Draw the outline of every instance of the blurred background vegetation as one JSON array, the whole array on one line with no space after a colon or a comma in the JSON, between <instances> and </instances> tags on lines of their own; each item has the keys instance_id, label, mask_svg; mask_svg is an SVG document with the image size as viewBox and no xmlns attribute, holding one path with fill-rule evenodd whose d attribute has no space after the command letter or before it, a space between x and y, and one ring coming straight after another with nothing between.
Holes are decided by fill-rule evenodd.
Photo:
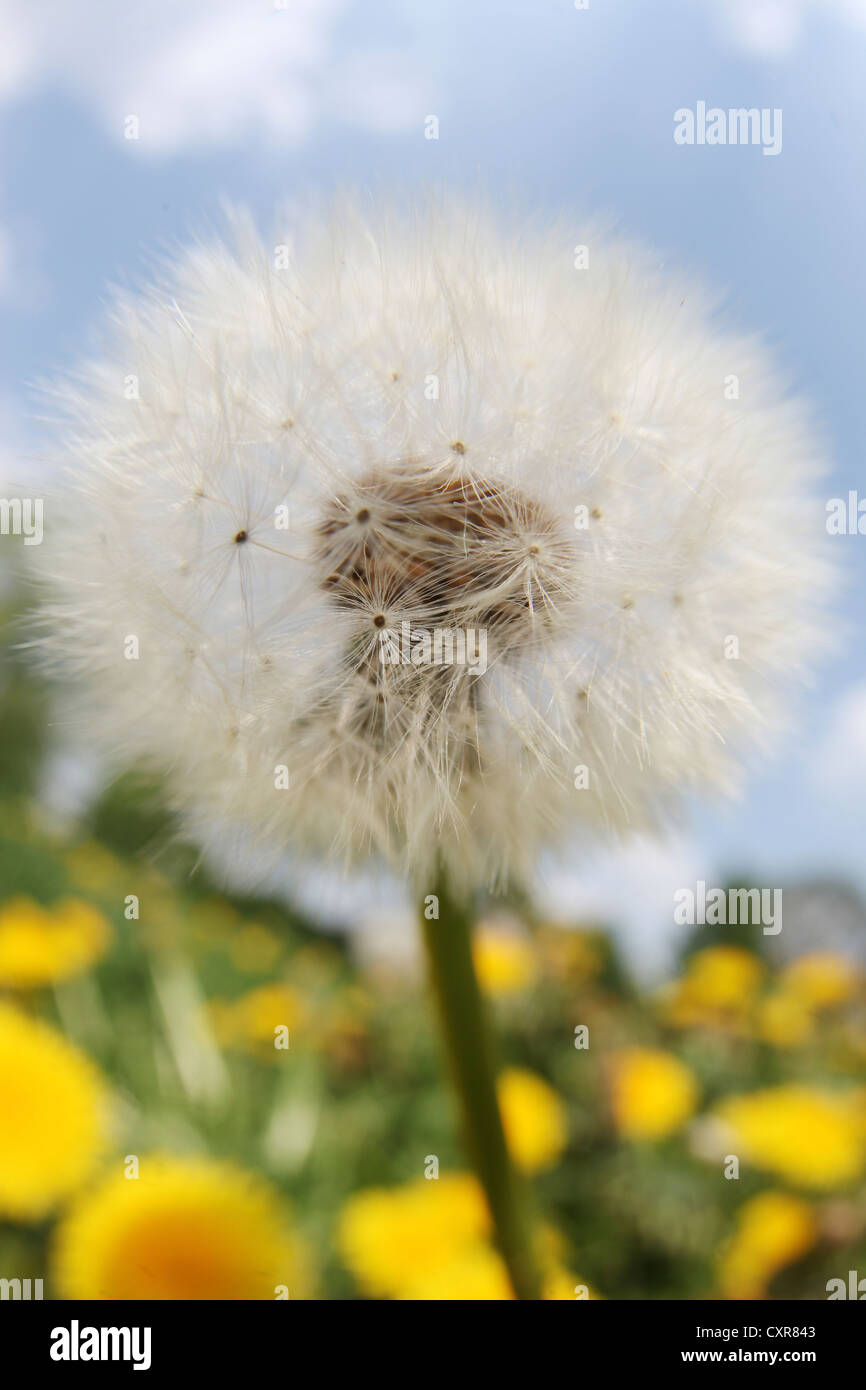
<instances>
[{"instance_id":1,"label":"blurred background vegetation","mask_svg":"<svg viewBox=\"0 0 866 1390\"><path fill-rule=\"evenodd\" d=\"M284 902L223 894L175 834L158 786L130 773L103 791L74 823L53 813L44 782L60 693L44 688L21 650L20 595L7 590L0 689L0 1278L43 1278L45 1297L502 1298L509 1292L459 1142L423 982L404 963L356 953L351 935L326 934ZM600 923L539 921L526 901L485 904L477 937L477 962L500 1033L502 1110L514 1156L532 1179L549 1298L826 1298L828 1280L866 1271L866 999L859 906L842 885L826 885L810 899L817 930L784 946L755 927L694 928L673 978L662 989L639 989Z\"/></svg>"}]
</instances>

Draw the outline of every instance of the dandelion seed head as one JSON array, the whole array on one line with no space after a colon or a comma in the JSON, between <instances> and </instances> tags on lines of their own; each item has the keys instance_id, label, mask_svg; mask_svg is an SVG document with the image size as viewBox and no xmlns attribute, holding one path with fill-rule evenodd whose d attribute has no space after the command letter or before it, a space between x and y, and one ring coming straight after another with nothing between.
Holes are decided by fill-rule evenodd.
<instances>
[{"instance_id":1,"label":"dandelion seed head","mask_svg":"<svg viewBox=\"0 0 866 1390\"><path fill-rule=\"evenodd\" d=\"M790 400L759 345L719 327L714 306L639 250L587 232L592 268L576 272L569 254L573 229L504 231L487 210L435 198L408 214L347 199L300 227L279 263L242 214L226 241L197 245L171 264L148 292L117 298L102 355L58 390L70 481L59 525L44 547L52 593L45 607L45 655L84 692L83 718L121 758L160 766L191 834L237 879L270 858L379 856L423 883L437 853L478 882L523 872L540 848L573 831L652 826L692 792L735 792L746 748L781 727L791 685L817 652L828 576L818 553L810 499L822 464L803 405ZM485 671L468 663L382 659L384 640L407 629L486 634ZM729 373L749 384L740 401L725 399ZM588 768L588 784L576 790L574 766ZM134 401L121 389L128 375L140 385Z\"/></svg>"}]
</instances>

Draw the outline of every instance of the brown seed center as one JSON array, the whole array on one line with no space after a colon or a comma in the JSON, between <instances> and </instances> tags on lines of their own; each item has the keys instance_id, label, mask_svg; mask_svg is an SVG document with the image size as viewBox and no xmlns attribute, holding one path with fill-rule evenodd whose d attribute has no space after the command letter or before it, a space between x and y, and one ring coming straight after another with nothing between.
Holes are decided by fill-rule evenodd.
<instances>
[{"instance_id":1,"label":"brown seed center","mask_svg":"<svg viewBox=\"0 0 866 1390\"><path fill-rule=\"evenodd\" d=\"M481 626L499 633L506 643L519 643L546 617L573 580L575 545L538 503L507 483L468 476L456 470L411 467L372 471L357 484L351 495L336 496L328 504L318 530L316 558L322 569L322 585L342 610L399 612L421 626ZM353 522L368 522L375 515L360 537Z\"/></svg>"}]
</instances>

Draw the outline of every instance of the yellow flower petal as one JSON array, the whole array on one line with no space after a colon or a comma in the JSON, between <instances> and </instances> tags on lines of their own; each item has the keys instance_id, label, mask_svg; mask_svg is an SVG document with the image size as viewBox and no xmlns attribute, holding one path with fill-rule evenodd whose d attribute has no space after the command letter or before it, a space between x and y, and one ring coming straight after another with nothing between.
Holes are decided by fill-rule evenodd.
<instances>
[{"instance_id":1,"label":"yellow flower petal","mask_svg":"<svg viewBox=\"0 0 866 1390\"><path fill-rule=\"evenodd\" d=\"M830 1189L848 1183L860 1176L866 1166L866 1114L862 1092L835 1093L808 1086L791 1084L727 1098L716 1108L716 1114L731 1131L731 1150L758 1167L774 1172L796 1185L814 1189Z\"/></svg>"},{"instance_id":2,"label":"yellow flower petal","mask_svg":"<svg viewBox=\"0 0 866 1390\"><path fill-rule=\"evenodd\" d=\"M420 1276L403 1295L403 1299L419 1301L507 1301L515 1298L505 1264L500 1255L489 1244L477 1243L465 1248L447 1262ZM546 1301L576 1301L579 1289L581 1298L596 1300L598 1295L577 1277L561 1267L556 1267L544 1278L541 1297Z\"/></svg>"},{"instance_id":3,"label":"yellow flower petal","mask_svg":"<svg viewBox=\"0 0 866 1390\"><path fill-rule=\"evenodd\" d=\"M452 1174L433 1179L420 1178L395 1189L369 1189L351 1197L341 1213L336 1240L344 1261L364 1291L376 1296L401 1297L422 1278L430 1279L455 1258L455 1253L483 1240L490 1231L490 1219L484 1195L477 1181L470 1174Z\"/></svg>"},{"instance_id":4,"label":"yellow flower petal","mask_svg":"<svg viewBox=\"0 0 866 1390\"><path fill-rule=\"evenodd\" d=\"M862 982L862 975L858 966L846 957L830 952L815 952L800 957L791 963L783 973L782 979L790 990L797 994L806 1004L818 1008L826 1008L846 1002L856 993Z\"/></svg>"},{"instance_id":5,"label":"yellow flower petal","mask_svg":"<svg viewBox=\"0 0 866 1390\"><path fill-rule=\"evenodd\" d=\"M279 1037L281 1044L287 1029L289 1050L294 1044L294 1034L307 1015L302 997L289 985L277 982L248 991L234 1001L212 1000L207 1009L219 1044L252 1053L264 1061L281 1061L288 1049L274 1045Z\"/></svg>"},{"instance_id":6,"label":"yellow flower petal","mask_svg":"<svg viewBox=\"0 0 866 1390\"><path fill-rule=\"evenodd\" d=\"M0 987L30 989L60 982L83 972L99 960L105 952L111 937L111 929L105 916L91 904L77 899L67 899L48 909L27 898L19 897L5 904L0 911Z\"/></svg>"},{"instance_id":7,"label":"yellow flower petal","mask_svg":"<svg viewBox=\"0 0 866 1390\"><path fill-rule=\"evenodd\" d=\"M770 1191L762 1193L746 1202L737 1213L737 1229L719 1257L718 1264L719 1287L724 1297L735 1299L755 1299L763 1297L768 1284L780 1269L802 1257L816 1241L818 1232L817 1223L810 1207L800 1199L787 1193Z\"/></svg>"},{"instance_id":8,"label":"yellow flower petal","mask_svg":"<svg viewBox=\"0 0 866 1390\"><path fill-rule=\"evenodd\" d=\"M538 973L538 963L531 942L527 936L518 930L493 922L480 922L473 936L473 956L476 970L483 988L493 996L508 996L526 989L534 982Z\"/></svg>"},{"instance_id":9,"label":"yellow flower petal","mask_svg":"<svg viewBox=\"0 0 866 1390\"><path fill-rule=\"evenodd\" d=\"M719 1027L741 1032L764 972L763 964L750 952L740 947L718 946L699 951L688 958L684 975L666 991L665 1010L668 1021L675 1027Z\"/></svg>"},{"instance_id":10,"label":"yellow flower petal","mask_svg":"<svg viewBox=\"0 0 866 1390\"><path fill-rule=\"evenodd\" d=\"M21 1220L40 1220L88 1178L104 1147L107 1092L98 1073L87 1057L50 1026L34 1021L8 1005L0 1004L0 1213Z\"/></svg>"},{"instance_id":11,"label":"yellow flower petal","mask_svg":"<svg viewBox=\"0 0 866 1390\"><path fill-rule=\"evenodd\" d=\"M660 1050L636 1047L623 1049L611 1057L611 1103L614 1122L620 1133L628 1139L658 1140L677 1130L694 1112L698 1099L698 1088L692 1072L673 1055Z\"/></svg>"},{"instance_id":12,"label":"yellow flower petal","mask_svg":"<svg viewBox=\"0 0 866 1390\"><path fill-rule=\"evenodd\" d=\"M765 1041L780 1048L797 1047L808 1041L814 1031L814 1019L811 1007L802 996L791 989L783 987L770 994L760 1002L757 1017L757 1034Z\"/></svg>"},{"instance_id":13,"label":"yellow flower petal","mask_svg":"<svg viewBox=\"0 0 866 1390\"><path fill-rule=\"evenodd\" d=\"M508 1146L517 1165L528 1173L534 1173L554 1165L565 1150L567 1140L566 1108L556 1092L544 1079L525 1069L509 1067L501 1073L496 1087Z\"/></svg>"}]
</instances>

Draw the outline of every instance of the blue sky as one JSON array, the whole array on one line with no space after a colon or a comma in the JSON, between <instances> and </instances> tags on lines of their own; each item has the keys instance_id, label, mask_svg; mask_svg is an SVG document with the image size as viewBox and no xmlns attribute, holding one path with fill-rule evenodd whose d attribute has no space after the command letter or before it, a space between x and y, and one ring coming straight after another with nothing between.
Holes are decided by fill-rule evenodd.
<instances>
[{"instance_id":1,"label":"blue sky","mask_svg":"<svg viewBox=\"0 0 866 1390\"><path fill-rule=\"evenodd\" d=\"M862 328L866 315L866 200L863 189L866 118L866 0L593 0L581 11L569 0L284 0L154 0L131 8L106 0L0 0L0 404L6 421L0 463L7 490L40 477L40 429L28 383L72 362L85 345L107 283L140 279L153 253L218 219L222 199L250 204L264 225L285 197L352 182L400 191L437 181L482 188L508 206L549 214L608 214L622 232L657 246L662 258L727 291L732 322L762 332L797 388L810 396L834 467L826 496L865 486ZM809 696L804 727L780 761L755 771L745 801L734 809L700 808L672 852L676 875L691 861L700 877L745 864L774 882L810 872L848 876L866 888L862 786L866 777L866 680L862 615L865 537L829 540L846 574L838 650ZM673 142L674 112L703 100L711 106L781 108L784 145L776 158L754 146L684 147ZM425 117L439 117L439 140L424 139ZM139 140L123 138L128 115L139 116Z\"/></svg>"}]
</instances>

